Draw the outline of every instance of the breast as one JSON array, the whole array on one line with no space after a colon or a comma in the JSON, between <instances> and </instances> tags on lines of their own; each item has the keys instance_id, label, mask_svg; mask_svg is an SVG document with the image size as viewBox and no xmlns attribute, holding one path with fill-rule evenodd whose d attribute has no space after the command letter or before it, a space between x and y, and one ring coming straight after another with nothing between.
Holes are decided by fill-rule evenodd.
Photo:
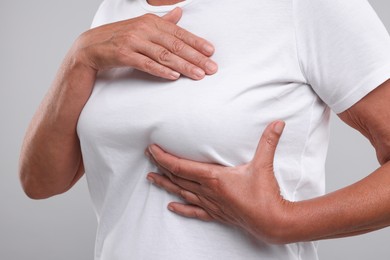
<instances>
[{"instance_id":1,"label":"breast","mask_svg":"<svg viewBox=\"0 0 390 260\"><path fill-rule=\"evenodd\" d=\"M250 12L247 23L238 23L232 19L229 13L219 13L224 18L210 24L205 18L214 14L204 3L188 9L178 25L211 41L217 47L213 58L219 65L219 72L200 81L193 81L186 78L181 78L174 82L165 81L131 69L116 69L100 74L91 97L83 110L79 123L79 134L101 146L114 147L123 151L134 149L142 151L151 143L156 143L166 150L182 157L208 162L216 162L226 165L241 164L251 159L263 129L271 121L277 119L289 120L294 124L293 117L305 117L314 92L303 81L295 54L294 36L288 17L270 17L273 12L262 10L266 8L283 8L276 4L247 4L254 8L239 5L237 12ZM305 95L310 97L294 107L288 105ZM231 30L235 33L235 37L231 38ZM221 28L232 28L229 30L221 30Z\"/></svg>"},{"instance_id":2,"label":"breast","mask_svg":"<svg viewBox=\"0 0 390 260\"><path fill-rule=\"evenodd\" d=\"M153 143L160 145L164 149L181 157L206 162L219 163L225 165L235 165L244 163L250 160L254 152L263 129L271 120L292 118L291 115L301 116L307 104L302 103L297 109L285 104L308 92L311 96L310 90L294 83L273 80L261 75L255 74L237 80L236 75L222 68L216 75L209 76L200 81L195 81L185 78L172 82L151 77L141 72L130 69L116 69L100 74L92 94L83 111L79 121L79 134L95 143L96 146L103 146L113 148L122 151L137 149L143 152L146 147Z\"/></svg>"}]
</instances>

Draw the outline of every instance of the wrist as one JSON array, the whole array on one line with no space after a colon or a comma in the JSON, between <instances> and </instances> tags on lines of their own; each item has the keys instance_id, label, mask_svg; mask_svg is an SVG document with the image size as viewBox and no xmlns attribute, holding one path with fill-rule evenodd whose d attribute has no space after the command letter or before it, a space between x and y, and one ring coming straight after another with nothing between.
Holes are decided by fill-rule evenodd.
<instances>
[{"instance_id":1,"label":"wrist","mask_svg":"<svg viewBox=\"0 0 390 260\"><path fill-rule=\"evenodd\" d=\"M90 34L88 30L79 36L75 41L68 53L67 57L68 61L68 65L70 69L75 69L78 71L83 71L84 73L95 74L97 73L99 69L96 63L94 58L93 51L90 45Z\"/></svg>"},{"instance_id":2,"label":"wrist","mask_svg":"<svg viewBox=\"0 0 390 260\"><path fill-rule=\"evenodd\" d=\"M98 70L92 61L92 60L89 56L85 48L79 48L75 47L77 48L72 48L69 52L65 60L66 71L72 74L77 73L75 74L83 75L96 76Z\"/></svg>"},{"instance_id":3,"label":"wrist","mask_svg":"<svg viewBox=\"0 0 390 260\"><path fill-rule=\"evenodd\" d=\"M256 218L257 221L251 222L255 224L249 229L252 234L257 237L261 240L270 244L277 244L277 245L290 243L299 242L299 238L297 236L299 229L303 226L300 216L298 216L299 212L296 208L298 202L293 202L282 199L278 206L273 206L268 208L267 213L267 219L260 220Z\"/></svg>"},{"instance_id":4,"label":"wrist","mask_svg":"<svg viewBox=\"0 0 390 260\"><path fill-rule=\"evenodd\" d=\"M299 236L302 229L305 225L305 220L303 216L301 216L302 211L298 209L300 206L300 202L293 202L284 200L284 208L281 214L281 218L279 218L279 232L276 238L279 244L286 244L290 243L301 242L302 238Z\"/></svg>"},{"instance_id":5,"label":"wrist","mask_svg":"<svg viewBox=\"0 0 390 260\"><path fill-rule=\"evenodd\" d=\"M283 199L281 203L281 207L279 209L273 217L274 221L272 229L270 236L271 242L275 244L286 244L290 243L299 242L299 240L296 236L297 232L297 228L299 229L302 225L300 215L299 217L300 211L296 209L298 206L298 202L293 202Z\"/></svg>"}]
</instances>

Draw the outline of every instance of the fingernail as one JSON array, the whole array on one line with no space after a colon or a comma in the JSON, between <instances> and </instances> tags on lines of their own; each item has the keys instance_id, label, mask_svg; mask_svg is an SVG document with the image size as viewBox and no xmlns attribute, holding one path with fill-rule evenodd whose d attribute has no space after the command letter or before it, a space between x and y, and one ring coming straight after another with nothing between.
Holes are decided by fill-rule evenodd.
<instances>
[{"instance_id":1,"label":"fingernail","mask_svg":"<svg viewBox=\"0 0 390 260\"><path fill-rule=\"evenodd\" d=\"M208 54L210 55L214 53L214 47L210 44L206 44L204 47L204 51Z\"/></svg>"},{"instance_id":2,"label":"fingernail","mask_svg":"<svg viewBox=\"0 0 390 260\"><path fill-rule=\"evenodd\" d=\"M174 210L173 206L169 204L168 207L169 210L173 212L174 212Z\"/></svg>"},{"instance_id":3,"label":"fingernail","mask_svg":"<svg viewBox=\"0 0 390 260\"><path fill-rule=\"evenodd\" d=\"M180 77L180 73L179 73L175 71L171 71L169 74L170 78L174 80L179 78Z\"/></svg>"},{"instance_id":4,"label":"fingernail","mask_svg":"<svg viewBox=\"0 0 390 260\"><path fill-rule=\"evenodd\" d=\"M155 183L154 179L150 176L147 176L147 180L152 183Z\"/></svg>"},{"instance_id":5,"label":"fingernail","mask_svg":"<svg viewBox=\"0 0 390 260\"><path fill-rule=\"evenodd\" d=\"M200 68L197 68L193 69L193 72L197 78L201 79L202 78L205 76L205 72L201 69Z\"/></svg>"},{"instance_id":6,"label":"fingernail","mask_svg":"<svg viewBox=\"0 0 390 260\"><path fill-rule=\"evenodd\" d=\"M155 154L156 154L158 148L157 145L153 144L149 146L148 149L149 152L151 157L155 158Z\"/></svg>"},{"instance_id":7,"label":"fingernail","mask_svg":"<svg viewBox=\"0 0 390 260\"><path fill-rule=\"evenodd\" d=\"M148 153L152 156L154 157L153 150L153 145L152 145L148 147Z\"/></svg>"},{"instance_id":8,"label":"fingernail","mask_svg":"<svg viewBox=\"0 0 390 260\"><path fill-rule=\"evenodd\" d=\"M283 131L285 124L283 121L277 121L274 126L274 130L277 134L281 134Z\"/></svg>"},{"instance_id":9,"label":"fingernail","mask_svg":"<svg viewBox=\"0 0 390 260\"><path fill-rule=\"evenodd\" d=\"M217 71L218 67L216 63L212 61L208 61L207 63L206 61L206 68L209 73L215 73Z\"/></svg>"}]
</instances>

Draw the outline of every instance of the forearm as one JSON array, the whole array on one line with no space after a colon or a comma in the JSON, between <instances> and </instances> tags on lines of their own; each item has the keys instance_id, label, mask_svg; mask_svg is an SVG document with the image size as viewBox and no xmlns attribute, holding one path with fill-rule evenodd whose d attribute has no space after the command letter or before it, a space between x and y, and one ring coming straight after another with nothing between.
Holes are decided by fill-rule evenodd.
<instances>
[{"instance_id":1,"label":"forearm","mask_svg":"<svg viewBox=\"0 0 390 260\"><path fill-rule=\"evenodd\" d=\"M70 50L59 70L51 88L42 102L31 122L26 135L22 149L20 161L20 176L23 187L29 196L35 198L43 198L64 192L72 186L82 174L81 154L79 142L76 131L77 121L82 109L89 97L96 77L96 71L84 65L76 51Z\"/></svg>"},{"instance_id":2,"label":"forearm","mask_svg":"<svg viewBox=\"0 0 390 260\"><path fill-rule=\"evenodd\" d=\"M382 228L390 225L390 163L386 163L370 175L358 182L352 185L321 197L304 201L292 203L286 218L285 232L282 238L283 242L307 241L331 238L336 238L361 234Z\"/></svg>"}]
</instances>

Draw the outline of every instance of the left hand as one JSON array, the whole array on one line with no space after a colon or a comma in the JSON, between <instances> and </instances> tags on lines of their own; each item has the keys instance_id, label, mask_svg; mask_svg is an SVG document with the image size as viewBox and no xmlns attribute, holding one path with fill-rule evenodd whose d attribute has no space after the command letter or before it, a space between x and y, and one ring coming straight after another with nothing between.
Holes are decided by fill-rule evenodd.
<instances>
[{"instance_id":1,"label":"left hand","mask_svg":"<svg viewBox=\"0 0 390 260\"><path fill-rule=\"evenodd\" d=\"M148 180L160 187L184 199L188 204L173 202L168 205L169 210L186 217L195 218L206 221L211 221L215 220L226 224L240 227L263 241L277 243L279 237L284 231L288 211L292 204L281 196L279 186L274 175L273 162L276 148L285 124L281 121L275 121L267 126L263 133L252 161L246 164L234 167L227 167L219 165L197 162L179 158L165 152L156 145L151 145L145 152L164 174L151 173L147 175Z\"/></svg>"}]
</instances>

